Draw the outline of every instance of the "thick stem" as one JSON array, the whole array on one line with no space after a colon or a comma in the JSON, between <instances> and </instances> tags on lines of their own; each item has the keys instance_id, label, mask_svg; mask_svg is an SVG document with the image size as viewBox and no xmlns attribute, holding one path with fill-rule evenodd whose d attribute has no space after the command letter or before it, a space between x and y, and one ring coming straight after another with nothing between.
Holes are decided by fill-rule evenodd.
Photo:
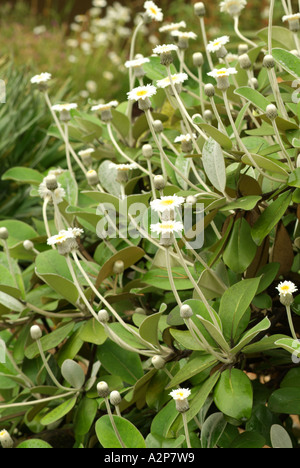
<instances>
[{"instance_id":1,"label":"thick stem","mask_svg":"<svg viewBox=\"0 0 300 468\"><path fill-rule=\"evenodd\" d=\"M186 414L184 411L182 414L183 425L184 427L185 436L188 449L189 448L191 448L191 445L189 433L187 421Z\"/></svg>"}]
</instances>

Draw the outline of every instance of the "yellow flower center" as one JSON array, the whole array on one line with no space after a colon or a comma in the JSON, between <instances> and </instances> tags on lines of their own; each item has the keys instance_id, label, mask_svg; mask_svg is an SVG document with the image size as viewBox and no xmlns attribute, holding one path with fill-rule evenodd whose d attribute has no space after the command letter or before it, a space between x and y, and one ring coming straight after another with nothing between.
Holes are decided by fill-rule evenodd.
<instances>
[{"instance_id":1,"label":"yellow flower center","mask_svg":"<svg viewBox=\"0 0 300 468\"><path fill-rule=\"evenodd\" d=\"M160 202L162 203L161 204L166 206L174 204L174 201L172 200L164 200Z\"/></svg>"},{"instance_id":2,"label":"yellow flower center","mask_svg":"<svg viewBox=\"0 0 300 468\"><path fill-rule=\"evenodd\" d=\"M147 90L141 90L137 92L137 96L140 97L147 95Z\"/></svg>"},{"instance_id":3,"label":"yellow flower center","mask_svg":"<svg viewBox=\"0 0 300 468\"><path fill-rule=\"evenodd\" d=\"M219 70L218 72L217 70L217 75L224 75L227 73L225 71Z\"/></svg>"},{"instance_id":4,"label":"yellow flower center","mask_svg":"<svg viewBox=\"0 0 300 468\"><path fill-rule=\"evenodd\" d=\"M150 10L155 16L157 14L157 10L155 8L151 7Z\"/></svg>"},{"instance_id":5,"label":"yellow flower center","mask_svg":"<svg viewBox=\"0 0 300 468\"><path fill-rule=\"evenodd\" d=\"M161 224L160 227L161 229L165 229L165 230L169 229L173 229L174 227L174 225L172 224Z\"/></svg>"},{"instance_id":6,"label":"yellow flower center","mask_svg":"<svg viewBox=\"0 0 300 468\"><path fill-rule=\"evenodd\" d=\"M282 287L281 285L281 290L283 291L287 291L291 288L287 285L283 285Z\"/></svg>"},{"instance_id":7,"label":"yellow flower center","mask_svg":"<svg viewBox=\"0 0 300 468\"><path fill-rule=\"evenodd\" d=\"M212 45L217 46L220 44L220 41L215 41L217 42L213 42L215 43Z\"/></svg>"}]
</instances>

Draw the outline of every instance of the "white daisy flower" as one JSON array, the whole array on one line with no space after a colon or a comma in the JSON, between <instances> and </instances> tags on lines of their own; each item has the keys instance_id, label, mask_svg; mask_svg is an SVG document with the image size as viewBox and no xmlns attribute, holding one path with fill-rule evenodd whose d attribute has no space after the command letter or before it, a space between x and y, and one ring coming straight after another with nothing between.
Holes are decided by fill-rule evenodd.
<instances>
[{"instance_id":1,"label":"white daisy flower","mask_svg":"<svg viewBox=\"0 0 300 468\"><path fill-rule=\"evenodd\" d=\"M37 84L44 83L50 80L52 76L50 73L44 72L46 73L42 73L31 78L31 80L30 80L32 84Z\"/></svg>"},{"instance_id":2,"label":"white daisy flower","mask_svg":"<svg viewBox=\"0 0 300 468\"><path fill-rule=\"evenodd\" d=\"M119 171L128 171L133 170L138 168L138 167L135 163L127 164L117 164L111 163L109 166L109 168L118 170Z\"/></svg>"},{"instance_id":3,"label":"white daisy flower","mask_svg":"<svg viewBox=\"0 0 300 468\"><path fill-rule=\"evenodd\" d=\"M128 68L132 68L141 67L143 64L151 62L150 61L150 59L148 58L141 57L133 60L130 60L125 62L125 67Z\"/></svg>"},{"instance_id":4,"label":"white daisy flower","mask_svg":"<svg viewBox=\"0 0 300 468\"><path fill-rule=\"evenodd\" d=\"M300 13L295 13L297 14L287 15L283 16L282 19L283 22L289 21L298 20L300 19Z\"/></svg>"},{"instance_id":5,"label":"white daisy flower","mask_svg":"<svg viewBox=\"0 0 300 468\"><path fill-rule=\"evenodd\" d=\"M94 148L89 148L82 150L78 152L78 155L82 157L88 156L92 154L92 153L96 151L95 150Z\"/></svg>"},{"instance_id":6,"label":"white daisy flower","mask_svg":"<svg viewBox=\"0 0 300 468\"><path fill-rule=\"evenodd\" d=\"M61 230L58 234L51 237L47 239L47 244L51 246L65 243L67 240L71 239L75 239L75 237L71 231L65 230Z\"/></svg>"},{"instance_id":7,"label":"white daisy flower","mask_svg":"<svg viewBox=\"0 0 300 468\"><path fill-rule=\"evenodd\" d=\"M144 100L151 97L156 94L157 90L155 86L148 84L144 86L140 86L127 93L129 101L130 100L136 100L134 101Z\"/></svg>"},{"instance_id":8,"label":"white daisy flower","mask_svg":"<svg viewBox=\"0 0 300 468\"><path fill-rule=\"evenodd\" d=\"M40 197L45 200L46 196L47 197L51 200L57 204L61 204L66 196L66 193L64 189L59 182L58 184L57 182L57 188L53 190L49 190L47 187L45 179L44 179L42 183L39 185L38 192ZM52 172L52 174L49 173L48 175L57 175Z\"/></svg>"},{"instance_id":9,"label":"white daisy flower","mask_svg":"<svg viewBox=\"0 0 300 468\"><path fill-rule=\"evenodd\" d=\"M68 103L64 104L57 104L52 106L52 110L55 111L60 112L67 111L67 112L71 110L75 109L79 106L75 103Z\"/></svg>"},{"instance_id":10,"label":"white daisy flower","mask_svg":"<svg viewBox=\"0 0 300 468\"><path fill-rule=\"evenodd\" d=\"M166 32L171 32L175 30L177 30L181 28L186 28L186 22L184 21L182 21L177 23L173 23L167 24L165 25L160 28L159 27L159 32L163 33Z\"/></svg>"},{"instance_id":11,"label":"white daisy flower","mask_svg":"<svg viewBox=\"0 0 300 468\"><path fill-rule=\"evenodd\" d=\"M227 77L233 74L236 74L237 72L236 68L230 67L228 68L215 69L210 72L207 73L208 75L213 77L213 78L217 79L221 77L227 76Z\"/></svg>"},{"instance_id":12,"label":"white daisy flower","mask_svg":"<svg viewBox=\"0 0 300 468\"><path fill-rule=\"evenodd\" d=\"M163 20L163 16L162 9L157 6L154 2L150 0L151 1L146 1L144 4L144 8L146 9L146 13L148 16L150 18L156 21L160 22Z\"/></svg>"},{"instance_id":13,"label":"white daisy flower","mask_svg":"<svg viewBox=\"0 0 300 468\"><path fill-rule=\"evenodd\" d=\"M300 13L295 13L297 14L287 15L283 16L282 21L285 22L287 21L289 26L289 29L294 32L295 32L299 31L300 27L300 20L299 22L300 17Z\"/></svg>"},{"instance_id":14,"label":"white daisy flower","mask_svg":"<svg viewBox=\"0 0 300 468\"><path fill-rule=\"evenodd\" d=\"M160 45L156 46L153 50L153 53L158 55L170 53L173 51L177 51L178 50L178 46L174 44L162 44L164 45Z\"/></svg>"},{"instance_id":15,"label":"white daisy flower","mask_svg":"<svg viewBox=\"0 0 300 468\"><path fill-rule=\"evenodd\" d=\"M293 282L289 281L282 281L284 282L280 282L278 286L276 288L279 292L280 296L285 296L291 294L292 294L298 290L296 286Z\"/></svg>"},{"instance_id":16,"label":"white daisy flower","mask_svg":"<svg viewBox=\"0 0 300 468\"><path fill-rule=\"evenodd\" d=\"M68 230L61 230L58 234L48 238L47 243L50 246L57 246L58 252L62 255L66 255L77 249L78 245L76 239L82 235L84 231L78 228L68 228Z\"/></svg>"},{"instance_id":17,"label":"white daisy flower","mask_svg":"<svg viewBox=\"0 0 300 468\"><path fill-rule=\"evenodd\" d=\"M0 431L0 444L2 447L3 448L12 448L14 444L13 440L7 430L4 429Z\"/></svg>"},{"instance_id":18,"label":"white daisy flower","mask_svg":"<svg viewBox=\"0 0 300 468\"><path fill-rule=\"evenodd\" d=\"M173 84L180 84L187 80L188 79L188 75L185 73L179 73L171 76ZM171 85L171 83L169 77L164 78L164 79L157 81L157 87L160 88L165 88Z\"/></svg>"},{"instance_id":19,"label":"white daisy flower","mask_svg":"<svg viewBox=\"0 0 300 468\"><path fill-rule=\"evenodd\" d=\"M192 141L192 136L194 139L198 139L197 138L196 134L190 135L192 134L183 134L181 135L176 137L174 141L176 143L188 142Z\"/></svg>"},{"instance_id":20,"label":"white daisy flower","mask_svg":"<svg viewBox=\"0 0 300 468\"><path fill-rule=\"evenodd\" d=\"M195 32L183 31L176 30L171 33L171 35L174 37L176 37L180 39L193 39L193 40L197 39L197 34L193 33Z\"/></svg>"},{"instance_id":21,"label":"white daisy flower","mask_svg":"<svg viewBox=\"0 0 300 468\"><path fill-rule=\"evenodd\" d=\"M180 196L172 195L174 196L164 196L159 199L156 199L150 202L150 205L153 210L161 213L171 209L176 208L182 205L185 201L186 200L182 197L178 197Z\"/></svg>"},{"instance_id":22,"label":"white daisy flower","mask_svg":"<svg viewBox=\"0 0 300 468\"><path fill-rule=\"evenodd\" d=\"M245 0L225 0L220 3L220 10L221 12L225 12L229 14L234 17L240 15L241 11L243 10L247 3L247 1Z\"/></svg>"},{"instance_id":23,"label":"white daisy flower","mask_svg":"<svg viewBox=\"0 0 300 468\"><path fill-rule=\"evenodd\" d=\"M220 50L222 46L223 46L228 43L230 39L229 36L223 36L218 38L213 41L210 41L208 45L207 46L207 50L210 52L215 52Z\"/></svg>"},{"instance_id":24,"label":"white daisy flower","mask_svg":"<svg viewBox=\"0 0 300 468\"><path fill-rule=\"evenodd\" d=\"M75 238L80 237L83 233L84 235L84 230L80 228L74 227L76 228L68 228L68 233Z\"/></svg>"},{"instance_id":25,"label":"white daisy flower","mask_svg":"<svg viewBox=\"0 0 300 468\"><path fill-rule=\"evenodd\" d=\"M168 220L170 221L160 222L162 223L151 224L150 228L151 232L158 234L168 234L179 233L183 231L184 227L182 223L178 221L174 221Z\"/></svg>"},{"instance_id":26,"label":"white daisy flower","mask_svg":"<svg viewBox=\"0 0 300 468\"><path fill-rule=\"evenodd\" d=\"M91 108L91 111L104 111L109 110L118 106L119 105L118 101L110 101L109 103L101 104L96 105Z\"/></svg>"},{"instance_id":27,"label":"white daisy flower","mask_svg":"<svg viewBox=\"0 0 300 468\"><path fill-rule=\"evenodd\" d=\"M186 399L190 396L191 392L190 389L184 388L180 388L176 390L174 390L169 394L175 401L177 400L181 400L181 401Z\"/></svg>"}]
</instances>

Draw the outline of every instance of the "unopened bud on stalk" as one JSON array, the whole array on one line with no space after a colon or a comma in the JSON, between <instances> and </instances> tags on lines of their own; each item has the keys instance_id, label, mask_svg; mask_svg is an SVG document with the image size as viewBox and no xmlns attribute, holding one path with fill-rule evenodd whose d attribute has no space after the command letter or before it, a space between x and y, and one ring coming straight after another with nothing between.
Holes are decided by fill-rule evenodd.
<instances>
[{"instance_id":1,"label":"unopened bud on stalk","mask_svg":"<svg viewBox=\"0 0 300 468\"><path fill-rule=\"evenodd\" d=\"M102 381L97 384L97 392L99 396L99 397L106 398L109 396L110 392L108 385L105 381Z\"/></svg>"},{"instance_id":2,"label":"unopened bud on stalk","mask_svg":"<svg viewBox=\"0 0 300 468\"><path fill-rule=\"evenodd\" d=\"M278 116L278 112L276 106L272 104L271 104L266 107L266 116L271 120L275 120Z\"/></svg>"},{"instance_id":3,"label":"unopened bud on stalk","mask_svg":"<svg viewBox=\"0 0 300 468\"><path fill-rule=\"evenodd\" d=\"M154 175L153 181L155 189L159 191L164 189L166 185L166 183L164 177L161 175L156 175L155 177Z\"/></svg>"},{"instance_id":4,"label":"unopened bud on stalk","mask_svg":"<svg viewBox=\"0 0 300 468\"><path fill-rule=\"evenodd\" d=\"M180 314L181 318L186 319L190 318L193 314L193 312L190 306L186 304L184 305L182 305L180 309Z\"/></svg>"},{"instance_id":5,"label":"unopened bud on stalk","mask_svg":"<svg viewBox=\"0 0 300 468\"><path fill-rule=\"evenodd\" d=\"M268 69L271 69L275 67L275 61L272 55L268 54L267 56L266 54L263 60L263 66Z\"/></svg>"},{"instance_id":6,"label":"unopened bud on stalk","mask_svg":"<svg viewBox=\"0 0 300 468\"><path fill-rule=\"evenodd\" d=\"M104 309L103 309L98 312L98 319L100 323L107 323L109 320L109 316L108 312Z\"/></svg>"},{"instance_id":7,"label":"unopened bud on stalk","mask_svg":"<svg viewBox=\"0 0 300 468\"><path fill-rule=\"evenodd\" d=\"M204 92L207 97L213 97L215 94L215 88L213 84L209 83L210 84L206 84L204 88Z\"/></svg>"},{"instance_id":8,"label":"unopened bud on stalk","mask_svg":"<svg viewBox=\"0 0 300 468\"><path fill-rule=\"evenodd\" d=\"M242 44L244 43L238 45L238 54L239 56L244 54L248 52L248 45L246 44Z\"/></svg>"},{"instance_id":9,"label":"unopened bud on stalk","mask_svg":"<svg viewBox=\"0 0 300 468\"><path fill-rule=\"evenodd\" d=\"M4 429L0 431L0 444L2 447L3 448L13 448L14 443L13 440L7 430Z\"/></svg>"},{"instance_id":10,"label":"unopened bud on stalk","mask_svg":"<svg viewBox=\"0 0 300 468\"><path fill-rule=\"evenodd\" d=\"M42 332L39 326L37 325L33 325L30 329L30 334L32 339L36 341L42 337Z\"/></svg>"},{"instance_id":11,"label":"unopened bud on stalk","mask_svg":"<svg viewBox=\"0 0 300 468\"><path fill-rule=\"evenodd\" d=\"M154 355L151 361L154 368L159 370L164 368L164 367L166 363L164 359L160 356L158 355Z\"/></svg>"},{"instance_id":12,"label":"unopened bud on stalk","mask_svg":"<svg viewBox=\"0 0 300 468\"><path fill-rule=\"evenodd\" d=\"M144 146L143 144L142 150L143 156L148 159L150 159L152 157L153 153L153 149L151 145L149 144L145 144Z\"/></svg>"},{"instance_id":13,"label":"unopened bud on stalk","mask_svg":"<svg viewBox=\"0 0 300 468\"><path fill-rule=\"evenodd\" d=\"M197 198L195 196L191 195L189 195L186 199L186 204L193 205L195 205L197 202Z\"/></svg>"},{"instance_id":14,"label":"unopened bud on stalk","mask_svg":"<svg viewBox=\"0 0 300 468\"><path fill-rule=\"evenodd\" d=\"M55 175L47 175L49 176L45 177L44 181L48 190L53 191L57 189L58 187L58 183Z\"/></svg>"},{"instance_id":15,"label":"unopened bud on stalk","mask_svg":"<svg viewBox=\"0 0 300 468\"><path fill-rule=\"evenodd\" d=\"M206 12L206 10L205 6L203 2L196 2L194 6L194 11L197 16L201 17L205 16Z\"/></svg>"},{"instance_id":16,"label":"unopened bud on stalk","mask_svg":"<svg viewBox=\"0 0 300 468\"><path fill-rule=\"evenodd\" d=\"M97 172L94 170L89 170L86 175L87 181L89 185L94 186L98 184L99 182L99 178Z\"/></svg>"},{"instance_id":17,"label":"unopened bud on stalk","mask_svg":"<svg viewBox=\"0 0 300 468\"><path fill-rule=\"evenodd\" d=\"M139 99L138 102L138 106L140 110L145 111L150 109L151 107L151 102L149 98L148 97L144 99Z\"/></svg>"},{"instance_id":18,"label":"unopened bud on stalk","mask_svg":"<svg viewBox=\"0 0 300 468\"><path fill-rule=\"evenodd\" d=\"M110 402L113 406L117 406L121 403L122 399L122 398L119 392L115 390L110 393Z\"/></svg>"},{"instance_id":19,"label":"unopened bud on stalk","mask_svg":"<svg viewBox=\"0 0 300 468\"><path fill-rule=\"evenodd\" d=\"M206 111L205 109L203 116L206 121L211 122L213 118L213 114L212 114L211 110L207 109Z\"/></svg>"},{"instance_id":20,"label":"unopened bud on stalk","mask_svg":"<svg viewBox=\"0 0 300 468\"><path fill-rule=\"evenodd\" d=\"M240 55L238 60L241 68L246 70L251 68L252 67L252 63L247 53Z\"/></svg>"},{"instance_id":21,"label":"unopened bud on stalk","mask_svg":"<svg viewBox=\"0 0 300 468\"><path fill-rule=\"evenodd\" d=\"M116 274L122 274L124 271L125 265L124 267L124 262L121 260L119 260L115 262L113 266L113 273Z\"/></svg>"},{"instance_id":22,"label":"unopened bud on stalk","mask_svg":"<svg viewBox=\"0 0 300 468\"><path fill-rule=\"evenodd\" d=\"M30 251L34 249L34 245L32 241L28 240L26 240L23 242L23 246L25 250Z\"/></svg>"},{"instance_id":23,"label":"unopened bud on stalk","mask_svg":"<svg viewBox=\"0 0 300 468\"><path fill-rule=\"evenodd\" d=\"M3 227L1 228L0 229L0 239L5 240L7 240L9 236L9 234L7 228Z\"/></svg>"},{"instance_id":24,"label":"unopened bud on stalk","mask_svg":"<svg viewBox=\"0 0 300 468\"><path fill-rule=\"evenodd\" d=\"M250 78L249 82L249 86L255 88L253 89L258 89L259 84L257 79L255 77L251 77L253 78Z\"/></svg>"},{"instance_id":25,"label":"unopened bud on stalk","mask_svg":"<svg viewBox=\"0 0 300 468\"><path fill-rule=\"evenodd\" d=\"M203 54L200 52L198 52L193 54L193 63L195 67L202 67L202 66L204 62Z\"/></svg>"},{"instance_id":26,"label":"unopened bud on stalk","mask_svg":"<svg viewBox=\"0 0 300 468\"><path fill-rule=\"evenodd\" d=\"M162 122L159 120L155 120L153 123L153 127L156 133L162 133L164 129L163 126Z\"/></svg>"}]
</instances>

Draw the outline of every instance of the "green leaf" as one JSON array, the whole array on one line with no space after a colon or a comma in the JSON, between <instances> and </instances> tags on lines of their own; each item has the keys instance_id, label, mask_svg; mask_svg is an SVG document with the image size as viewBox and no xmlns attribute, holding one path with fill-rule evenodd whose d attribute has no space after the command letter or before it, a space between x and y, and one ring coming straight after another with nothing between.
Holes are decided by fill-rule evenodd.
<instances>
[{"instance_id":1,"label":"green leaf","mask_svg":"<svg viewBox=\"0 0 300 468\"><path fill-rule=\"evenodd\" d=\"M106 341L107 337L105 330L102 324L101 324L94 318L92 318L86 322L82 327L80 331L79 336L83 341L94 344L99 345L103 344Z\"/></svg>"},{"instance_id":2,"label":"green leaf","mask_svg":"<svg viewBox=\"0 0 300 468\"><path fill-rule=\"evenodd\" d=\"M172 287L169 281L168 273L166 269L153 269L147 272L143 277L143 282L164 290L172 291ZM175 286L177 290L184 290L193 289L193 285L190 280L186 274L185 270L181 267L173 267L172 270ZM190 270L194 277L195 277L194 271Z\"/></svg>"},{"instance_id":3,"label":"green leaf","mask_svg":"<svg viewBox=\"0 0 300 468\"><path fill-rule=\"evenodd\" d=\"M69 171L65 171L57 177L58 182L61 184L65 191L66 195L66 199L70 205L76 205L77 202L78 190L77 182L76 181Z\"/></svg>"},{"instance_id":4,"label":"green leaf","mask_svg":"<svg viewBox=\"0 0 300 468\"><path fill-rule=\"evenodd\" d=\"M271 441L271 443L273 448L280 448L282 449L293 448L293 446L292 442L288 433L281 425L275 424L271 427L270 435Z\"/></svg>"},{"instance_id":5,"label":"green leaf","mask_svg":"<svg viewBox=\"0 0 300 468\"><path fill-rule=\"evenodd\" d=\"M22 184L26 184L39 185L41 184L43 180L43 176L37 171L33 169L25 167L14 167L12 168L11 168L3 174L2 179L3 180L13 180Z\"/></svg>"},{"instance_id":6,"label":"green leaf","mask_svg":"<svg viewBox=\"0 0 300 468\"><path fill-rule=\"evenodd\" d=\"M299 341L289 337L285 337L287 338L282 338L276 341L275 344L275 345L284 349L294 355L297 360L300 355L300 343Z\"/></svg>"},{"instance_id":7,"label":"green leaf","mask_svg":"<svg viewBox=\"0 0 300 468\"><path fill-rule=\"evenodd\" d=\"M230 150L232 147L232 142L229 137L216 128L206 123L202 123L198 125L213 139L222 147L226 150Z\"/></svg>"},{"instance_id":8,"label":"green leaf","mask_svg":"<svg viewBox=\"0 0 300 468\"><path fill-rule=\"evenodd\" d=\"M214 187L222 193L224 193L226 185L226 174L225 163L223 153L220 145L215 140L210 137L206 142L203 147L202 154L202 160L204 169L207 176Z\"/></svg>"},{"instance_id":9,"label":"green leaf","mask_svg":"<svg viewBox=\"0 0 300 468\"><path fill-rule=\"evenodd\" d=\"M234 90L234 94L238 95L246 99L252 103L253 105L259 109L264 112L266 111L266 107L270 104L270 101L263 96L260 92L252 88L246 86L242 87L241 87Z\"/></svg>"},{"instance_id":10,"label":"green leaf","mask_svg":"<svg viewBox=\"0 0 300 468\"><path fill-rule=\"evenodd\" d=\"M31 449L33 448L37 449L48 448L52 448L52 446L46 442L42 440L38 439L28 439L30 440L26 440L20 443L16 448L25 449L27 448Z\"/></svg>"},{"instance_id":11,"label":"green leaf","mask_svg":"<svg viewBox=\"0 0 300 468\"><path fill-rule=\"evenodd\" d=\"M158 333L158 327L160 319L164 311L165 310L163 310L159 312L151 315L146 318L142 323L139 330L140 336L145 340L149 342L154 345L158 346L159 344Z\"/></svg>"},{"instance_id":12,"label":"green leaf","mask_svg":"<svg viewBox=\"0 0 300 468\"><path fill-rule=\"evenodd\" d=\"M114 127L124 139L127 137L129 133L130 123L128 117L124 114L114 109L112 109L112 117L113 115L112 123Z\"/></svg>"},{"instance_id":13,"label":"green leaf","mask_svg":"<svg viewBox=\"0 0 300 468\"><path fill-rule=\"evenodd\" d=\"M72 387L76 389L80 389L83 386L85 379L84 371L80 365L74 361L70 359L68 359L64 361L62 365L61 370L62 375L65 379Z\"/></svg>"},{"instance_id":14,"label":"green leaf","mask_svg":"<svg viewBox=\"0 0 300 468\"><path fill-rule=\"evenodd\" d=\"M233 348L231 352L234 354L238 353L241 350L249 343L260 333L263 331L265 331L270 328L271 323L267 317L266 317L254 327L247 331L242 337L238 344Z\"/></svg>"},{"instance_id":15,"label":"green leaf","mask_svg":"<svg viewBox=\"0 0 300 468\"><path fill-rule=\"evenodd\" d=\"M268 401L268 407L272 412L282 414L291 414L300 415L300 397L299 388L295 387L285 387L274 391L271 395Z\"/></svg>"},{"instance_id":16,"label":"green leaf","mask_svg":"<svg viewBox=\"0 0 300 468\"><path fill-rule=\"evenodd\" d=\"M97 400L92 399L84 397L80 402L76 411L74 419L74 430L76 435L81 436L86 435L89 431L93 423L97 413L98 405Z\"/></svg>"},{"instance_id":17,"label":"green leaf","mask_svg":"<svg viewBox=\"0 0 300 468\"><path fill-rule=\"evenodd\" d=\"M289 73L295 77L300 79L300 59L295 55L288 51L284 49L279 48L275 48L273 49L272 50L272 54L277 63L282 67Z\"/></svg>"},{"instance_id":18,"label":"green leaf","mask_svg":"<svg viewBox=\"0 0 300 468\"><path fill-rule=\"evenodd\" d=\"M136 427L128 420L118 416L113 415L114 421L121 438L126 448L146 448L146 444L144 438ZM110 419L108 415L105 415L96 421L95 429L97 437L103 448L112 448L117 449L122 447L116 435L111 423Z\"/></svg>"},{"instance_id":19,"label":"green leaf","mask_svg":"<svg viewBox=\"0 0 300 468\"><path fill-rule=\"evenodd\" d=\"M229 448L237 448L241 449L252 448L262 448L264 447L266 443L264 438L260 433L253 431L246 431L246 432L239 434L231 443Z\"/></svg>"},{"instance_id":20,"label":"green leaf","mask_svg":"<svg viewBox=\"0 0 300 468\"><path fill-rule=\"evenodd\" d=\"M242 210L249 211L255 208L255 207L262 197L260 196L254 195L252 196L247 196L239 198L236 200L227 204L226 206L220 208L220 211L224 211L235 210L239 209Z\"/></svg>"},{"instance_id":21,"label":"green leaf","mask_svg":"<svg viewBox=\"0 0 300 468\"><path fill-rule=\"evenodd\" d=\"M300 168L297 168L291 173L288 179L288 185L295 187L300 188Z\"/></svg>"},{"instance_id":22,"label":"green leaf","mask_svg":"<svg viewBox=\"0 0 300 468\"><path fill-rule=\"evenodd\" d=\"M183 368L179 370L179 371L168 384L166 388L168 389L176 387L183 382L189 379L194 376L199 374L210 367L212 367L218 362L215 358L210 355L205 355L201 354L197 355L188 361Z\"/></svg>"},{"instance_id":23,"label":"green leaf","mask_svg":"<svg viewBox=\"0 0 300 468\"><path fill-rule=\"evenodd\" d=\"M251 416L253 401L253 391L251 382L245 373L238 369L231 368L233 369L228 369L223 372L214 390L214 402L219 410L226 415L237 420L248 420Z\"/></svg>"},{"instance_id":24,"label":"green leaf","mask_svg":"<svg viewBox=\"0 0 300 468\"><path fill-rule=\"evenodd\" d=\"M142 367L141 363L140 358L136 353L129 351L125 350L113 342L108 339L104 344L98 347L97 351L97 355L101 363L106 370L112 374L119 375L123 380L129 384L134 385L136 381L142 377L144 373Z\"/></svg>"},{"instance_id":25,"label":"green leaf","mask_svg":"<svg viewBox=\"0 0 300 468\"><path fill-rule=\"evenodd\" d=\"M235 222L227 244L223 254L223 259L225 264L232 270L236 273L243 273L249 266L253 260L257 251L257 247L253 240L251 236L251 228L249 224L245 219L241 217L236 220Z\"/></svg>"},{"instance_id":26,"label":"green leaf","mask_svg":"<svg viewBox=\"0 0 300 468\"><path fill-rule=\"evenodd\" d=\"M214 413L209 416L205 421L201 429L201 444L202 448L216 448L218 442L224 431L226 427L227 423L222 413Z\"/></svg>"},{"instance_id":27,"label":"green leaf","mask_svg":"<svg viewBox=\"0 0 300 468\"><path fill-rule=\"evenodd\" d=\"M261 278L254 278L252 279L246 279L235 284L226 290L221 299L219 311L219 315L221 319L223 327L223 333L226 339L234 341L236 340L248 325L250 317L249 307L256 293Z\"/></svg>"},{"instance_id":28,"label":"green leaf","mask_svg":"<svg viewBox=\"0 0 300 468\"><path fill-rule=\"evenodd\" d=\"M287 191L278 196L278 198L269 205L260 216L252 228L252 237L254 241L257 245L261 245L263 241L284 215L292 199L292 195L290 191Z\"/></svg>"},{"instance_id":29,"label":"green leaf","mask_svg":"<svg viewBox=\"0 0 300 468\"><path fill-rule=\"evenodd\" d=\"M42 336L40 340L43 351L47 351L54 348L60 344L69 334L73 330L75 323L71 321L59 327L50 333L46 335ZM32 359L38 355L39 353L38 347L36 342L34 342L25 349L25 355L28 359Z\"/></svg>"},{"instance_id":30,"label":"green leaf","mask_svg":"<svg viewBox=\"0 0 300 468\"><path fill-rule=\"evenodd\" d=\"M77 398L75 397L65 401L61 404L55 408L42 418L40 422L45 426L52 424L60 419L61 419L66 415L72 410L76 403Z\"/></svg>"},{"instance_id":31,"label":"green leaf","mask_svg":"<svg viewBox=\"0 0 300 468\"><path fill-rule=\"evenodd\" d=\"M173 338L179 343L186 349L195 350L199 350L203 349L191 334L188 330L182 330L170 328L169 330Z\"/></svg>"},{"instance_id":32,"label":"green leaf","mask_svg":"<svg viewBox=\"0 0 300 468\"><path fill-rule=\"evenodd\" d=\"M270 172L271 173L275 173L278 179L277 173L279 175L283 182L288 179L288 167L284 164L277 160L273 158L252 153L251 156L254 161L260 168ZM248 156L249 155L242 156L242 163L255 167L253 163Z\"/></svg>"},{"instance_id":33,"label":"green leaf","mask_svg":"<svg viewBox=\"0 0 300 468\"><path fill-rule=\"evenodd\" d=\"M22 312L25 308L25 306L19 301L5 292L0 291L0 314L6 313L10 311L17 312Z\"/></svg>"}]
</instances>

